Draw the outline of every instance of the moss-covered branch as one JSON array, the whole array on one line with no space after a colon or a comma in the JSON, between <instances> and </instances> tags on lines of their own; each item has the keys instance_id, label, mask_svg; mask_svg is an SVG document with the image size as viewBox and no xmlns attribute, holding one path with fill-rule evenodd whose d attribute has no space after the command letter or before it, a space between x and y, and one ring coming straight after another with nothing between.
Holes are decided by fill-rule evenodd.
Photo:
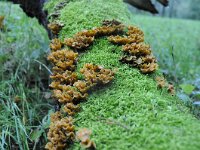
<instances>
[{"instance_id":1,"label":"moss-covered branch","mask_svg":"<svg viewBox=\"0 0 200 150\"><path fill-rule=\"evenodd\" d=\"M155 81L153 80L153 76L143 75L136 69L131 68L127 65L121 64L118 60L121 55L121 48L112 44L105 38L100 38L83 54L79 57L78 68L79 69L83 67L85 63L92 63L117 70L114 81L109 87L100 87L93 91L86 102L81 104L82 109L75 117L76 130L83 127L93 130L92 139L96 143L97 149L118 149L161 150L168 149L172 150L176 149L187 150L189 149L196 150L200 149L200 143L199 145L200 136L198 133L200 130L199 122L195 117L191 115L188 109L177 98L170 95L164 90L158 90ZM64 26L58 35L60 39L71 37L76 33L85 29L89 29L100 26L102 20L107 19L111 20L116 19L126 24L130 24L129 15L127 9L121 0L72 0L59 10L59 15L55 18L50 17L50 21L55 21L64 24ZM53 13L55 12L54 7L65 0L52 0L44 6L49 12ZM79 143L75 143L71 149L80 149Z\"/></svg>"}]
</instances>

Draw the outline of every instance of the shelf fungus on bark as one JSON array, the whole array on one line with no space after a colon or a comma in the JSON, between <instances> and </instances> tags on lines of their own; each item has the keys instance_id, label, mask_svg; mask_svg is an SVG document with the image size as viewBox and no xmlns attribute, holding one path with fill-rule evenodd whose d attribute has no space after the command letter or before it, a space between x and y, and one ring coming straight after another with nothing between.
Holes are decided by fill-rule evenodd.
<instances>
[{"instance_id":1,"label":"shelf fungus on bark","mask_svg":"<svg viewBox=\"0 0 200 150\"><path fill-rule=\"evenodd\" d=\"M157 68L159 66L155 63L147 63L149 64L144 64L140 65L139 69L140 69L141 72L145 74L154 72Z\"/></svg>"},{"instance_id":2,"label":"shelf fungus on bark","mask_svg":"<svg viewBox=\"0 0 200 150\"><path fill-rule=\"evenodd\" d=\"M81 36L91 37L95 37L97 34L97 30L93 29L89 30L85 30L78 32L75 36L79 37L79 36L83 37Z\"/></svg>"},{"instance_id":3,"label":"shelf fungus on bark","mask_svg":"<svg viewBox=\"0 0 200 150\"><path fill-rule=\"evenodd\" d=\"M151 51L150 46L143 43L138 43L140 44L134 43L130 44L126 44L126 45L122 47L122 50L126 53L131 54L129 55L139 56L143 56L150 55L151 53Z\"/></svg>"},{"instance_id":4,"label":"shelf fungus on bark","mask_svg":"<svg viewBox=\"0 0 200 150\"><path fill-rule=\"evenodd\" d=\"M116 44L122 45L134 43L140 43L144 41L144 37L136 34L134 35L133 33L132 35L126 36L122 36L116 35L118 36L112 36L108 37L108 40L113 43Z\"/></svg>"},{"instance_id":5,"label":"shelf fungus on bark","mask_svg":"<svg viewBox=\"0 0 200 150\"><path fill-rule=\"evenodd\" d=\"M47 59L50 60L54 66L52 67L53 72L51 76L52 82L49 86L53 89L52 92L52 96L58 103L61 107L58 112L54 113L51 118L51 123L50 128L48 134L48 138L49 142L45 148L50 150L59 149L65 149L74 139L74 127L73 122L71 117L79 111L80 106L80 102L86 99L88 95L89 90L93 88L97 85L102 85L110 83L114 78L114 72L110 69L105 69L104 67L90 63L86 63L80 70L80 72L83 76L83 79L79 79L76 70L78 58L78 53L73 52L79 50L85 50L92 45L95 39L104 36L109 36L108 39L111 42L119 45L123 45L121 50L124 52L124 56L119 60L123 63L127 63L132 66L137 68L144 74L153 72L157 69L157 65L155 57L153 57L150 46L144 43L144 33L138 27L132 26L126 26L119 22L115 20L103 20L102 26L94 28L90 30L84 30L77 33L71 38L65 39L64 44L58 39L53 39L50 45L51 51ZM97 148L93 141L91 141L89 137L91 133L88 129L84 129L81 131L77 132L77 137L85 148ZM57 34L61 28L56 24L52 23L51 27L53 31ZM170 85L167 90L172 91L173 89ZM67 46L73 50L66 49Z\"/></svg>"},{"instance_id":6,"label":"shelf fungus on bark","mask_svg":"<svg viewBox=\"0 0 200 150\"><path fill-rule=\"evenodd\" d=\"M66 85L62 85L59 87L63 89L57 89L53 90L53 97L57 99L61 104L66 104L64 103L72 102L76 103L81 101L82 100L86 99L88 95L87 93L81 93L74 88L74 87Z\"/></svg>"},{"instance_id":7,"label":"shelf fungus on bark","mask_svg":"<svg viewBox=\"0 0 200 150\"><path fill-rule=\"evenodd\" d=\"M78 79L77 74L74 72L66 70L65 72L61 73L57 72L59 73L55 73L49 77L55 81L59 81L61 84L61 82L66 84L69 85L73 85L75 81L76 82Z\"/></svg>"},{"instance_id":8,"label":"shelf fungus on bark","mask_svg":"<svg viewBox=\"0 0 200 150\"><path fill-rule=\"evenodd\" d=\"M120 62L129 64L130 65L133 67L137 67L141 72L145 74L154 72L157 69L158 65L157 65L155 57L153 57L152 52L150 46L144 43L144 32L137 27L133 26L128 26L127 29L127 31L125 35L121 35L113 36L113 35L109 37L108 38L109 41L115 44L122 45L122 51L123 51L125 55L120 58Z\"/></svg>"},{"instance_id":9,"label":"shelf fungus on bark","mask_svg":"<svg viewBox=\"0 0 200 150\"><path fill-rule=\"evenodd\" d=\"M80 32L78 32L75 36L75 37L79 37L80 35L80 37L84 36L89 37L100 37L104 36L115 35L123 32L124 28L124 25L120 24L106 22L108 23L104 25L100 27L99 27L89 30L84 30Z\"/></svg>"},{"instance_id":10,"label":"shelf fungus on bark","mask_svg":"<svg viewBox=\"0 0 200 150\"><path fill-rule=\"evenodd\" d=\"M128 26L128 30L127 35L130 35L128 36L136 34L137 35L144 37L144 34L142 30L137 27L133 26Z\"/></svg>"},{"instance_id":11,"label":"shelf fungus on bark","mask_svg":"<svg viewBox=\"0 0 200 150\"><path fill-rule=\"evenodd\" d=\"M84 75L86 81L92 84L90 85L92 86L98 84L106 84L110 82L114 77L114 72L109 69L104 69L103 67L91 64L85 64L83 68L79 71Z\"/></svg>"},{"instance_id":12,"label":"shelf fungus on bark","mask_svg":"<svg viewBox=\"0 0 200 150\"><path fill-rule=\"evenodd\" d=\"M72 103L67 103L63 106L63 110L68 116L72 116L78 112L80 108L80 105L77 105L71 102Z\"/></svg>"},{"instance_id":13,"label":"shelf fungus on bark","mask_svg":"<svg viewBox=\"0 0 200 150\"><path fill-rule=\"evenodd\" d=\"M76 36L72 38L65 39L65 44L70 47L76 49L81 50L79 49L84 49L88 47L93 43L94 39L94 37L82 36Z\"/></svg>"},{"instance_id":14,"label":"shelf fungus on bark","mask_svg":"<svg viewBox=\"0 0 200 150\"><path fill-rule=\"evenodd\" d=\"M63 43L58 39L56 38L52 40L50 44L50 48L52 52L53 51L61 50L63 46Z\"/></svg>"},{"instance_id":15,"label":"shelf fungus on bark","mask_svg":"<svg viewBox=\"0 0 200 150\"><path fill-rule=\"evenodd\" d=\"M124 30L124 25L120 24L121 25L106 26L104 26L96 28L97 32L97 35L101 37L102 36L106 36L119 34L123 32Z\"/></svg>"},{"instance_id":16,"label":"shelf fungus on bark","mask_svg":"<svg viewBox=\"0 0 200 150\"><path fill-rule=\"evenodd\" d=\"M64 118L56 120L51 120L51 125L50 123L49 131L47 135L47 137L49 141L46 145L45 148L51 150L63 149L69 145L67 144L75 140L75 126L74 128L72 117L64 117Z\"/></svg>"},{"instance_id":17,"label":"shelf fungus on bark","mask_svg":"<svg viewBox=\"0 0 200 150\"><path fill-rule=\"evenodd\" d=\"M50 24L49 22L48 27L54 35L58 35L61 30L62 29L64 25L60 23L54 22L51 23Z\"/></svg>"},{"instance_id":18,"label":"shelf fungus on bark","mask_svg":"<svg viewBox=\"0 0 200 150\"><path fill-rule=\"evenodd\" d=\"M53 52L48 56L48 60L49 60L57 67L62 69L63 70L74 70L76 66L76 60L77 62L76 58L78 57L78 53L76 53L71 50L67 50L63 49L65 50L61 50L59 51Z\"/></svg>"},{"instance_id":19,"label":"shelf fungus on bark","mask_svg":"<svg viewBox=\"0 0 200 150\"><path fill-rule=\"evenodd\" d=\"M89 83L88 82L79 80L79 81L76 82L72 85L75 87L82 93L87 93L88 91L91 87Z\"/></svg>"}]
</instances>

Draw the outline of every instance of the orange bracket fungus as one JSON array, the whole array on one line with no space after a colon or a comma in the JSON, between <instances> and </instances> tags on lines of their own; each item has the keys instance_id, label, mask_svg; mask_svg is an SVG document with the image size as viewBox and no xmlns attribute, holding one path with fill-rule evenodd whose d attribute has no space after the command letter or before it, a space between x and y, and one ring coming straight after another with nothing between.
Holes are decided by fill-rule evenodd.
<instances>
[{"instance_id":1,"label":"orange bracket fungus","mask_svg":"<svg viewBox=\"0 0 200 150\"><path fill-rule=\"evenodd\" d=\"M75 126L74 128L72 117L65 117L61 119L62 118L57 118L57 120L55 119L55 115L57 115L56 113L54 116L54 119L51 120L51 122L47 137L48 137L49 142L46 144L45 148L48 149L53 149L51 150L58 149L63 149L67 147L67 144L75 139L75 135L74 130L75 132Z\"/></svg>"},{"instance_id":2,"label":"orange bracket fungus","mask_svg":"<svg viewBox=\"0 0 200 150\"><path fill-rule=\"evenodd\" d=\"M99 38L103 36L108 36L108 40L114 44L123 45L121 50L125 53L120 60L122 63L126 63L133 67L137 68L144 74L153 72L157 69L157 65L156 60L151 51L150 46L144 43L144 34L139 28L132 26L127 27L120 22L113 20L104 20L101 27L97 27L90 30L84 30L77 33L71 38L65 39L63 43L58 39L53 39L50 45L51 52L48 57L48 60L51 61L54 66L52 67L53 72L51 76L52 82L50 86L52 89L52 97L58 102L61 107L59 110L51 115L51 123L49 128L48 137L49 142L47 143L45 148L50 150L59 149L64 149L68 147L75 139L75 126L73 125L73 121L72 116L77 113L80 109L80 102L84 100L88 97L88 91L97 85L102 85L110 83L114 78L114 71L105 68L101 66L90 63L85 64L81 70L80 68L80 72L83 76L83 79L79 79L76 71L79 54L79 50L84 50L93 44L95 38ZM85 148L96 148L95 142L91 141L89 137L91 133L88 129L84 129L77 132L77 138ZM58 24L54 23L50 23L49 27L55 35L59 35L58 34L62 27ZM167 89L172 91L172 86Z\"/></svg>"},{"instance_id":3,"label":"orange bracket fungus","mask_svg":"<svg viewBox=\"0 0 200 150\"><path fill-rule=\"evenodd\" d=\"M173 84L168 83L164 77L157 76L155 79L157 83L157 87L162 89L165 88L167 89L168 93L171 93L169 94L173 95L175 94L175 90Z\"/></svg>"},{"instance_id":4,"label":"orange bracket fungus","mask_svg":"<svg viewBox=\"0 0 200 150\"><path fill-rule=\"evenodd\" d=\"M56 51L61 49L63 45L63 43L58 39L56 38L52 40L50 44L50 48L52 51Z\"/></svg>"},{"instance_id":5,"label":"orange bracket fungus","mask_svg":"<svg viewBox=\"0 0 200 150\"><path fill-rule=\"evenodd\" d=\"M65 40L65 44L70 47L76 49L83 49L88 47L93 43L94 39L94 37L80 36L75 36L74 38L70 38Z\"/></svg>"},{"instance_id":6,"label":"orange bracket fungus","mask_svg":"<svg viewBox=\"0 0 200 150\"><path fill-rule=\"evenodd\" d=\"M48 28L51 30L54 35L58 35L58 34L64 25L60 23L55 22L51 22L53 23L48 24Z\"/></svg>"},{"instance_id":7,"label":"orange bracket fungus","mask_svg":"<svg viewBox=\"0 0 200 150\"><path fill-rule=\"evenodd\" d=\"M92 135L92 131L86 128L82 128L84 129L80 129L76 134L77 141L78 140L82 142L80 143L82 147L83 146L85 148L96 149L96 145L90 138L91 133Z\"/></svg>"}]
</instances>

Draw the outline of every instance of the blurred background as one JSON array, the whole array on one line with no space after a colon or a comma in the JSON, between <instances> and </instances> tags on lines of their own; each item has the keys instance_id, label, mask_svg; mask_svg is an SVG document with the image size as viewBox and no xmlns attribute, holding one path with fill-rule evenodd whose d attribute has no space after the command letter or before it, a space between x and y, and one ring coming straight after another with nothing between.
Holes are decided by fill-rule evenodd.
<instances>
[{"instance_id":1,"label":"blurred background","mask_svg":"<svg viewBox=\"0 0 200 150\"><path fill-rule=\"evenodd\" d=\"M136 8L128 4L128 8L131 12L131 18L133 23L143 29L145 33L146 40L152 47L154 54L157 58L161 71L168 80L176 86L177 96L185 102L192 102L192 107L198 108L200 99L200 53L200 37L199 39L200 31L200 1L196 0L170 0L167 7L165 7L160 3L156 0L152 0L152 3L158 11L159 13L155 14Z\"/></svg>"},{"instance_id":2,"label":"blurred background","mask_svg":"<svg viewBox=\"0 0 200 150\"><path fill-rule=\"evenodd\" d=\"M194 20L199 20L200 18L200 1L198 0L169 0L168 5L169 6L165 7L156 0L152 0L152 2L155 6L159 13L155 16L165 17L174 18L189 19ZM136 14L147 15L151 15L151 14L142 10L136 8L130 5L129 4L129 8L132 13Z\"/></svg>"}]
</instances>

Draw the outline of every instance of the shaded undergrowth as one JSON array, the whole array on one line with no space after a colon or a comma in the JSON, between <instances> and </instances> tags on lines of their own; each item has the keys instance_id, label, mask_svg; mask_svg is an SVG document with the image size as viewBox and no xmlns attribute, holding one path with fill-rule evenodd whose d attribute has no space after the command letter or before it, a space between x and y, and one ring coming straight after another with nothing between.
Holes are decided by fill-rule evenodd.
<instances>
[{"instance_id":1,"label":"shaded undergrowth","mask_svg":"<svg viewBox=\"0 0 200 150\"><path fill-rule=\"evenodd\" d=\"M48 50L48 38L45 30L38 23L36 19L28 18L18 6L10 3L5 3L1 2L0 5L0 15L5 16L4 25L3 29L0 32L0 104L0 114L1 112L0 121L0 149L35 149L43 146L43 142L46 136L41 134L43 134L48 126L48 110L53 107L48 104L47 100L48 98L48 76L49 74L47 70L44 66L46 60L45 56ZM43 136L43 140L39 138Z\"/></svg>"}]
</instances>

